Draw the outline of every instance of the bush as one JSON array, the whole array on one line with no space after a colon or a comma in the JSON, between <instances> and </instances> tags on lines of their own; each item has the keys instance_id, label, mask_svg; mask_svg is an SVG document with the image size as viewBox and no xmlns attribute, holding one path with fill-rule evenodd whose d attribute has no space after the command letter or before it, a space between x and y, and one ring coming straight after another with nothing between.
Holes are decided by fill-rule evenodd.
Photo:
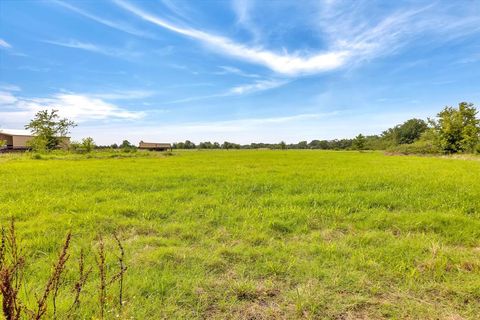
<instances>
[{"instance_id":1,"label":"bush","mask_svg":"<svg viewBox=\"0 0 480 320\"><path fill-rule=\"evenodd\" d=\"M40 136L36 136L36 137L30 140L26 143L28 147L29 147L34 151L41 153L45 153L45 152L49 151L48 146L48 141L44 138Z\"/></svg>"},{"instance_id":2,"label":"bush","mask_svg":"<svg viewBox=\"0 0 480 320\"><path fill-rule=\"evenodd\" d=\"M120 149L123 151L121 152L126 153L133 153L137 152L137 148L133 147L125 147Z\"/></svg>"},{"instance_id":3,"label":"bush","mask_svg":"<svg viewBox=\"0 0 480 320\"><path fill-rule=\"evenodd\" d=\"M388 151L386 152L405 154L439 154L443 151L432 141L418 141L411 144L404 144L392 147L386 150Z\"/></svg>"},{"instance_id":4,"label":"bush","mask_svg":"<svg viewBox=\"0 0 480 320\"><path fill-rule=\"evenodd\" d=\"M89 137L82 139L82 143L81 145L85 152L89 153L95 148L95 144L93 138Z\"/></svg>"}]
</instances>

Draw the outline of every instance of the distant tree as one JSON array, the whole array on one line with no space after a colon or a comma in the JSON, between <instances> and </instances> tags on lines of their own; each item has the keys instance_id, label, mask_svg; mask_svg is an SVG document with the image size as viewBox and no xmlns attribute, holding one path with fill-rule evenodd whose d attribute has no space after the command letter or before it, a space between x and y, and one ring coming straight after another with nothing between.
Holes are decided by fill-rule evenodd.
<instances>
[{"instance_id":1,"label":"distant tree","mask_svg":"<svg viewBox=\"0 0 480 320\"><path fill-rule=\"evenodd\" d=\"M445 153L470 152L474 152L476 147L480 140L480 120L476 118L478 112L472 103L461 102L457 108L450 107L446 107L437 115L438 121L430 119L430 122L434 129L438 132L439 144L442 149Z\"/></svg>"},{"instance_id":2,"label":"distant tree","mask_svg":"<svg viewBox=\"0 0 480 320\"><path fill-rule=\"evenodd\" d=\"M208 142L200 142L198 146L199 149L213 149L213 144L211 142L207 141Z\"/></svg>"},{"instance_id":3,"label":"distant tree","mask_svg":"<svg viewBox=\"0 0 480 320\"><path fill-rule=\"evenodd\" d=\"M222 150L223 149L227 149L225 150L234 149L239 149L242 147L238 144L226 141L221 145Z\"/></svg>"},{"instance_id":4,"label":"distant tree","mask_svg":"<svg viewBox=\"0 0 480 320\"><path fill-rule=\"evenodd\" d=\"M358 134L353 141L353 147L357 150L364 150L365 148L366 138L362 134Z\"/></svg>"},{"instance_id":5,"label":"distant tree","mask_svg":"<svg viewBox=\"0 0 480 320\"><path fill-rule=\"evenodd\" d=\"M177 142L179 143L174 143L173 146L174 149L185 149L185 144L182 142Z\"/></svg>"},{"instance_id":6,"label":"distant tree","mask_svg":"<svg viewBox=\"0 0 480 320\"><path fill-rule=\"evenodd\" d=\"M127 140L123 140L123 141L120 145L119 147L123 149L127 149L129 148L136 147Z\"/></svg>"},{"instance_id":7,"label":"distant tree","mask_svg":"<svg viewBox=\"0 0 480 320\"><path fill-rule=\"evenodd\" d=\"M82 139L82 143L81 144L82 148L85 152L89 153L95 148L95 144L93 138L89 137Z\"/></svg>"},{"instance_id":8,"label":"distant tree","mask_svg":"<svg viewBox=\"0 0 480 320\"><path fill-rule=\"evenodd\" d=\"M307 141L300 141L297 145L298 148L301 149L306 149L308 148L308 144Z\"/></svg>"},{"instance_id":9,"label":"distant tree","mask_svg":"<svg viewBox=\"0 0 480 320\"><path fill-rule=\"evenodd\" d=\"M77 126L74 122L65 118L61 119L58 114L58 110L43 110L36 113L35 117L31 120L29 124L25 125L25 128L31 131L34 136L34 138L30 140L30 146L36 150L51 150L56 148L63 142L65 137L69 134L71 128Z\"/></svg>"},{"instance_id":10,"label":"distant tree","mask_svg":"<svg viewBox=\"0 0 480 320\"><path fill-rule=\"evenodd\" d=\"M224 142L221 146L222 149L224 149L228 150L232 148L233 148L233 144L229 142L225 141Z\"/></svg>"},{"instance_id":11,"label":"distant tree","mask_svg":"<svg viewBox=\"0 0 480 320\"><path fill-rule=\"evenodd\" d=\"M372 150L385 150L389 145L381 136L377 135L370 135L365 137L366 141L365 142L365 149Z\"/></svg>"},{"instance_id":12,"label":"distant tree","mask_svg":"<svg viewBox=\"0 0 480 320\"><path fill-rule=\"evenodd\" d=\"M188 140L186 140L184 144L184 149L195 149L196 147L196 145L192 142Z\"/></svg>"},{"instance_id":13,"label":"distant tree","mask_svg":"<svg viewBox=\"0 0 480 320\"><path fill-rule=\"evenodd\" d=\"M283 141L282 140L279 144L279 148L282 150L285 150L287 147L286 143Z\"/></svg>"},{"instance_id":14,"label":"distant tree","mask_svg":"<svg viewBox=\"0 0 480 320\"><path fill-rule=\"evenodd\" d=\"M118 144L115 143L111 145L110 148L114 149L118 149L119 148Z\"/></svg>"},{"instance_id":15,"label":"distant tree","mask_svg":"<svg viewBox=\"0 0 480 320\"><path fill-rule=\"evenodd\" d=\"M427 124L424 120L413 118L415 119L411 119L396 127L395 137L397 144L410 144L418 140L421 136L428 128Z\"/></svg>"},{"instance_id":16,"label":"distant tree","mask_svg":"<svg viewBox=\"0 0 480 320\"><path fill-rule=\"evenodd\" d=\"M220 149L221 147L221 146L218 142L214 142L213 147L215 149Z\"/></svg>"}]
</instances>

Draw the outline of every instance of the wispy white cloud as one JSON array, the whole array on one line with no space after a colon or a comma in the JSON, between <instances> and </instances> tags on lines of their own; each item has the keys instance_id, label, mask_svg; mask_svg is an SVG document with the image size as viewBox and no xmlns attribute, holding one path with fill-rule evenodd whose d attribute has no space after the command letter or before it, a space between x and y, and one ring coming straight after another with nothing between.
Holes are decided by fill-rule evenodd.
<instances>
[{"instance_id":1,"label":"wispy white cloud","mask_svg":"<svg viewBox=\"0 0 480 320\"><path fill-rule=\"evenodd\" d=\"M297 54L279 54L260 48L245 46L225 37L215 35L199 30L187 27L183 27L175 25L161 18L147 12L133 5L122 0L114 0L115 3L146 21L150 22L168 30L196 39L206 44L215 49L232 56L255 63L263 65L279 73L289 75L294 75L304 73L311 73L331 70L339 67L343 65L351 54L348 50L333 50L320 53L306 57L302 57Z\"/></svg>"},{"instance_id":2,"label":"wispy white cloud","mask_svg":"<svg viewBox=\"0 0 480 320\"><path fill-rule=\"evenodd\" d=\"M51 69L47 67L39 67L27 65L23 65L25 66L19 66L18 68L19 70L23 70L35 72L49 72Z\"/></svg>"},{"instance_id":3,"label":"wispy white cloud","mask_svg":"<svg viewBox=\"0 0 480 320\"><path fill-rule=\"evenodd\" d=\"M253 8L254 4L251 0L232 0L232 6L237 18L237 24L247 30L253 37L255 42L260 41L262 37L262 33L260 29L253 23L250 13Z\"/></svg>"},{"instance_id":4,"label":"wispy white cloud","mask_svg":"<svg viewBox=\"0 0 480 320\"><path fill-rule=\"evenodd\" d=\"M215 72L214 74L221 75L229 74L233 74L245 77L252 78L257 78L261 77L257 74L249 73L243 71L238 68L230 66L219 66L219 67L222 71Z\"/></svg>"},{"instance_id":5,"label":"wispy white cloud","mask_svg":"<svg viewBox=\"0 0 480 320\"><path fill-rule=\"evenodd\" d=\"M0 39L0 47L10 49L8 48L12 48L12 47L9 43L2 39Z\"/></svg>"},{"instance_id":6,"label":"wispy white cloud","mask_svg":"<svg viewBox=\"0 0 480 320\"><path fill-rule=\"evenodd\" d=\"M268 90L276 88L284 85L288 83L290 81L284 80L279 80L271 79L269 80L259 80L251 84L242 85L231 88L228 92L229 94L238 95L246 94L255 92Z\"/></svg>"},{"instance_id":7,"label":"wispy white cloud","mask_svg":"<svg viewBox=\"0 0 480 320\"><path fill-rule=\"evenodd\" d=\"M60 92L47 97L26 97L20 96L12 92L4 91L0 93L0 118L12 126L18 126L26 123L38 111L50 108L59 110L59 114L77 122L105 120L137 120L144 117L145 113L141 111L134 111L128 110L112 103L107 102L97 97L81 94Z\"/></svg>"},{"instance_id":8,"label":"wispy white cloud","mask_svg":"<svg viewBox=\"0 0 480 320\"><path fill-rule=\"evenodd\" d=\"M112 48L90 43L86 42L82 42L77 40L72 39L67 41L42 40L42 42L50 44L74 49L78 49L114 57L128 59L132 59L137 58L143 55L142 53L138 52L129 49L125 49Z\"/></svg>"},{"instance_id":9,"label":"wispy white cloud","mask_svg":"<svg viewBox=\"0 0 480 320\"><path fill-rule=\"evenodd\" d=\"M0 90L9 91L21 91L21 88L18 86L10 84L0 84Z\"/></svg>"},{"instance_id":10,"label":"wispy white cloud","mask_svg":"<svg viewBox=\"0 0 480 320\"><path fill-rule=\"evenodd\" d=\"M43 40L43 42L59 46L78 49L100 53L107 54L107 51L105 50L101 47L100 46L89 43L82 42L75 40L63 41Z\"/></svg>"},{"instance_id":11,"label":"wispy white cloud","mask_svg":"<svg viewBox=\"0 0 480 320\"><path fill-rule=\"evenodd\" d=\"M224 92L216 94L197 96L189 97L166 102L166 104L176 104L215 98L237 96L273 89L280 87L289 83L290 81L284 79L280 80L276 79L265 79L263 80L258 80L252 83L236 86L231 88Z\"/></svg>"},{"instance_id":12,"label":"wispy white cloud","mask_svg":"<svg viewBox=\"0 0 480 320\"><path fill-rule=\"evenodd\" d=\"M371 1L364 0L356 1L324 1L316 2L319 7L318 15L313 23L318 27L317 31L323 33L334 46L361 53L360 58L376 56L394 53L421 38L424 43L436 42L441 43L480 32L480 20L478 16L478 5L473 2L459 6L455 3L447 4L440 2L431 2L427 4L419 4L415 2L407 3L393 11L382 11L380 7L372 6Z\"/></svg>"},{"instance_id":13,"label":"wispy white cloud","mask_svg":"<svg viewBox=\"0 0 480 320\"><path fill-rule=\"evenodd\" d=\"M447 14L438 10L434 4L422 7L412 7L393 12L379 14L375 17L367 14L370 3L366 1L345 2L341 1L324 1L320 2L321 9L316 18L319 29L313 31L326 40L324 49L316 52L296 52L292 53L271 51L259 46L250 46L235 41L229 38L171 22L144 10L124 0L113 0L116 4L142 19L163 28L190 38L195 39L215 51L246 61L264 66L280 74L292 76L317 73L337 69L351 63L355 63L378 56L392 53L408 44L409 40L425 33L435 33L441 35L443 40L451 39L480 31L480 23L478 18L473 16L461 17ZM248 21L248 1L237 1L234 6L239 21Z\"/></svg>"},{"instance_id":14,"label":"wispy white cloud","mask_svg":"<svg viewBox=\"0 0 480 320\"><path fill-rule=\"evenodd\" d=\"M17 98L10 92L4 91L0 91L0 106L3 105L13 104L13 103L17 102Z\"/></svg>"},{"instance_id":15,"label":"wispy white cloud","mask_svg":"<svg viewBox=\"0 0 480 320\"><path fill-rule=\"evenodd\" d=\"M178 17L182 18L183 20L190 21L192 16L195 16L196 12L193 11L191 6L188 5L188 2L177 1L173 0L161 0L161 3L171 12Z\"/></svg>"},{"instance_id":16,"label":"wispy white cloud","mask_svg":"<svg viewBox=\"0 0 480 320\"><path fill-rule=\"evenodd\" d=\"M72 5L72 4L57 0L53 0L53 3L57 4L67 9L77 13L87 18L114 29L122 31L137 36L151 38L156 38L151 34L146 32L135 28L122 22L108 20L88 12L84 10Z\"/></svg>"},{"instance_id":17,"label":"wispy white cloud","mask_svg":"<svg viewBox=\"0 0 480 320\"><path fill-rule=\"evenodd\" d=\"M123 90L125 91L120 91L104 93L100 93L88 94L88 96L107 100L133 100L142 99L154 96L157 92L146 90Z\"/></svg>"}]
</instances>

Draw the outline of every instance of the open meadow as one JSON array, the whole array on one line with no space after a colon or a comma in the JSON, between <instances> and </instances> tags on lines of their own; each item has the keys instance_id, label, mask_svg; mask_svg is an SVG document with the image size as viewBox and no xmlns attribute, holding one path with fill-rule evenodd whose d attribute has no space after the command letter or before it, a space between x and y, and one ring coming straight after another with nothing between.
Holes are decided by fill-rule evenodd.
<instances>
[{"instance_id":1,"label":"open meadow","mask_svg":"<svg viewBox=\"0 0 480 320\"><path fill-rule=\"evenodd\" d=\"M103 234L106 242L109 273L116 268L115 243L110 235L117 232L125 247L128 270L125 275L124 294L125 305L121 313L114 305L116 285L110 286L106 318L145 319L149 318L238 319L366 319L389 318L430 319L478 319L480 311L480 158L463 159L405 156L387 156L379 152L345 152L302 150L232 150L226 151L182 151L168 155L140 152L119 157L98 152L90 156L62 156L0 155L0 213L2 225L8 225L11 216L15 216L18 235L22 240L27 261L25 275L26 287L20 294L31 302L42 289L67 232L73 232L71 259L68 263L74 270L79 250L86 249L88 265L95 265L94 250L98 245L98 235ZM90 318L99 311L95 294L98 286L93 277L86 285L78 318ZM69 271L61 288L61 299L57 302L60 316L67 308L72 298L73 271Z\"/></svg>"}]
</instances>

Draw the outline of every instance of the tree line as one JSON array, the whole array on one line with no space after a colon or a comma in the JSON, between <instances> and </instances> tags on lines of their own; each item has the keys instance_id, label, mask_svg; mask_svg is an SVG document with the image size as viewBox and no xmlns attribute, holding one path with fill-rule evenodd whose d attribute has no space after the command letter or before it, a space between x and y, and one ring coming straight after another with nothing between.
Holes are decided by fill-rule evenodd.
<instances>
[{"instance_id":1,"label":"tree line","mask_svg":"<svg viewBox=\"0 0 480 320\"><path fill-rule=\"evenodd\" d=\"M301 141L297 143L287 144L282 141L278 143L254 143L242 145L229 142L220 143L216 142L201 142L197 145L190 141L180 142L173 145L173 149L260 149L264 148L271 149L311 149L334 150L386 150L401 153L480 153L480 121L477 117L478 111L472 103L462 102L456 108L448 106L438 113L435 118L425 120L413 118L386 130L378 135L368 135L358 134L354 139L344 139Z\"/></svg>"},{"instance_id":2,"label":"tree line","mask_svg":"<svg viewBox=\"0 0 480 320\"><path fill-rule=\"evenodd\" d=\"M362 150L384 150L401 153L427 153L436 154L443 153L447 154L458 153L480 153L480 120L477 116L479 112L472 103L462 102L456 107L447 106L437 114L435 118L421 119L413 118L386 130L380 134L366 136L359 134L352 139L314 140L288 144L283 141L276 143L253 143L241 145L236 143L226 141L222 143L206 141L196 144L189 140L174 143L172 149L282 149ZM56 110L49 111L45 110L37 113L34 119L24 127L33 133L34 137L29 143L32 149L38 151L55 149L65 144L65 138L76 124L72 121L59 117ZM92 138L88 137L79 142L71 142L69 149L82 152L89 152L95 149L107 148L128 151L136 151L136 146L125 140L120 144L115 144L108 146L96 146Z\"/></svg>"}]
</instances>

